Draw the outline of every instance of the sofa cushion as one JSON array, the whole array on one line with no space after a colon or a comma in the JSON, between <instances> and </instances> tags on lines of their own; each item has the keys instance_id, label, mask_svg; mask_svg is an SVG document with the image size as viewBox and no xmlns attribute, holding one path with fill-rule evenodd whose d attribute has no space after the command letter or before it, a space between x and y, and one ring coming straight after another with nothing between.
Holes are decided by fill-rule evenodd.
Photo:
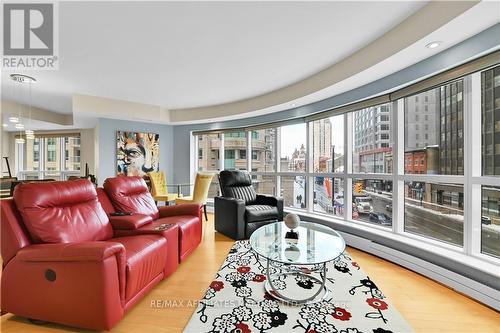
<instances>
[{"instance_id":1,"label":"sofa cushion","mask_svg":"<svg viewBox=\"0 0 500 333\"><path fill-rule=\"evenodd\" d=\"M130 177L120 176L122 177L109 178L104 181L104 188L110 199L116 211L125 212L129 212L148 215L155 219L159 218L159 212L153 198L150 193L144 180L139 176Z\"/></svg>"},{"instance_id":2,"label":"sofa cushion","mask_svg":"<svg viewBox=\"0 0 500 333\"><path fill-rule=\"evenodd\" d=\"M197 247L201 241L202 231L202 225L199 217L190 215L179 215L175 216L163 217L154 222L156 223L163 224L174 224L178 226L179 234L179 257L180 261L184 260L193 250L197 248Z\"/></svg>"},{"instance_id":3,"label":"sofa cushion","mask_svg":"<svg viewBox=\"0 0 500 333\"><path fill-rule=\"evenodd\" d=\"M128 301L164 271L167 254L167 244L166 239L160 235L147 234L149 235L138 235L134 236L113 238L109 241L120 243L125 247L126 253L126 284L125 299Z\"/></svg>"},{"instance_id":4,"label":"sofa cushion","mask_svg":"<svg viewBox=\"0 0 500 333\"><path fill-rule=\"evenodd\" d=\"M64 181L41 183L22 183L15 187L14 200L34 243L62 243L106 240L112 237L112 228L107 216L97 198L96 189L89 180L82 179L73 181Z\"/></svg>"},{"instance_id":5,"label":"sofa cushion","mask_svg":"<svg viewBox=\"0 0 500 333\"><path fill-rule=\"evenodd\" d=\"M278 211L277 207L266 205L247 205L245 212L247 224L249 222L255 222L271 220L278 220Z\"/></svg>"}]
</instances>

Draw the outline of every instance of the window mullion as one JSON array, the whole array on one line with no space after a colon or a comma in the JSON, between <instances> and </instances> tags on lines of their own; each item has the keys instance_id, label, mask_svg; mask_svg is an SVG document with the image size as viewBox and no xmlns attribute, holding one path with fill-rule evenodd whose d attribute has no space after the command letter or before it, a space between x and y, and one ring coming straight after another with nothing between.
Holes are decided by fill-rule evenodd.
<instances>
[{"instance_id":1,"label":"window mullion","mask_svg":"<svg viewBox=\"0 0 500 333\"><path fill-rule=\"evenodd\" d=\"M405 202L404 193L404 181L398 175L404 175L404 143L405 145L404 120L405 108L404 99L400 99L392 104L393 119L394 119L392 128L393 142L393 198L392 221L392 230L396 233L404 233L404 206Z\"/></svg>"},{"instance_id":2,"label":"window mullion","mask_svg":"<svg viewBox=\"0 0 500 333\"><path fill-rule=\"evenodd\" d=\"M252 171L252 158L251 139L252 139L251 136L252 132L251 131L247 131L246 134L246 167L249 173L250 172ZM265 150L264 153L265 155Z\"/></svg>"},{"instance_id":3,"label":"window mullion","mask_svg":"<svg viewBox=\"0 0 500 333\"><path fill-rule=\"evenodd\" d=\"M464 209L464 250L468 255L481 253L481 184L472 184L472 176L481 176L481 148L481 117L475 116L481 114L481 73L475 73L464 78Z\"/></svg>"},{"instance_id":4,"label":"window mullion","mask_svg":"<svg viewBox=\"0 0 500 333\"><path fill-rule=\"evenodd\" d=\"M344 173L345 177L344 186L344 220L350 220L352 216L352 188L353 184L352 179L348 175L352 173L352 169L353 135L353 113L349 113L344 116L344 143L345 147L344 162Z\"/></svg>"}]
</instances>

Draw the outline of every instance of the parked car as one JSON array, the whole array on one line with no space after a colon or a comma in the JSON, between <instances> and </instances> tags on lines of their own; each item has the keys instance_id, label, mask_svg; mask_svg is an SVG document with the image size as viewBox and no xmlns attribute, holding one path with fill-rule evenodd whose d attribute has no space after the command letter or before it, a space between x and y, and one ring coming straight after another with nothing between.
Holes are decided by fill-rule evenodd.
<instances>
[{"instance_id":1,"label":"parked car","mask_svg":"<svg viewBox=\"0 0 500 333\"><path fill-rule=\"evenodd\" d=\"M387 204L385 207L385 208L387 211L392 212L392 204Z\"/></svg>"},{"instance_id":2,"label":"parked car","mask_svg":"<svg viewBox=\"0 0 500 333\"><path fill-rule=\"evenodd\" d=\"M368 196L364 195L365 196L357 196L353 198L355 204L356 210L357 210L359 214L368 214L373 213L373 208L371 204L372 199Z\"/></svg>"},{"instance_id":3,"label":"parked car","mask_svg":"<svg viewBox=\"0 0 500 333\"><path fill-rule=\"evenodd\" d=\"M482 216L481 219L482 224L489 225L491 225L491 218L487 216Z\"/></svg>"},{"instance_id":4,"label":"parked car","mask_svg":"<svg viewBox=\"0 0 500 333\"><path fill-rule=\"evenodd\" d=\"M383 213L371 213L369 218L370 222L371 222L382 225L388 225L388 226L392 225L392 220L387 214Z\"/></svg>"}]
</instances>

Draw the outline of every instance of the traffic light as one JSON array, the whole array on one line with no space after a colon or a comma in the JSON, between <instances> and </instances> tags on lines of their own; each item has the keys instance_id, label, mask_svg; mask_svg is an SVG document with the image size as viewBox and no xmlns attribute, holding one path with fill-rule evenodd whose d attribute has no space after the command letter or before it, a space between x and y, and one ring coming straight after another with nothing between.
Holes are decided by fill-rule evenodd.
<instances>
[{"instance_id":1,"label":"traffic light","mask_svg":"<svg viewBox=\"0 0 500 333\"><path fill-rule=\"evenodd\" d=\"M354 191L356 193L362 193L363 189L363 184L361 182L357 182L356 184L355 182Z\"/></svg>"}]
</instances>

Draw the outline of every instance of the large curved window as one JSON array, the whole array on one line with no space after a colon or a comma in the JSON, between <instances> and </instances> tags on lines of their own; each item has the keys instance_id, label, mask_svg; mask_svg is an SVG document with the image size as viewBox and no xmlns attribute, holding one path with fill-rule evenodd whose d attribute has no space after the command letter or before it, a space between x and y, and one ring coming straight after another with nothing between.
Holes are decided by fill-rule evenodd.
<instances>
[{"instance_id":1,"label":"large curved window","mask_svg":"<svg viewBox=\"0 0 500 333\"><path fill-rule=\"evenodd\" d=\"M202 146L211 151L212 157L224 149L224 168L250 169L256 192L283 196L286 210L316 215L328 221L339 221L354 228L370 228L391 237L395 234L482 259L496 262L500 256L500 128L500 65L459 78L390 102L357 109L345 109L348 113L338 114L329 110L322 119L320 114L294 124L289 123L268 128L234 131L223 141L213 138L214 148ZM206 163L205 156L210 151L200 150L200 162ZM205 133L199 142L208 141Z\"/></svg>"}]
</instances>

